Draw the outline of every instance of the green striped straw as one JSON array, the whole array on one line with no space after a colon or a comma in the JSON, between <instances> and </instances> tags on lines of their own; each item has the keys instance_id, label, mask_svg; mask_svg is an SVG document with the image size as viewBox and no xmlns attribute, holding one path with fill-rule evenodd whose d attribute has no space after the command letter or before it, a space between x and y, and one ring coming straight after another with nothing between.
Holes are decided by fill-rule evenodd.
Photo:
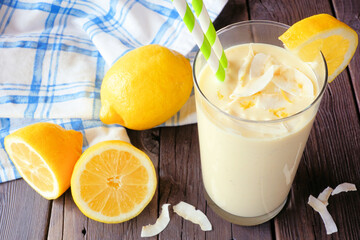
<instances>
[{"instance_id":1,"label":"green striped straw","mask_svg":"<svg viewBox=\"0 0 360 240\"><path fill-rule=\"evenodd\" d=\"M195 17L185 0L172 0L174 6L183 20L186 26L192 35L195 41L208 63L218 80L223 81L225 80L225 70L223 66L220 62L219 59L215 53L208 40L198 23L195 19Z\"/></svg>"},{"instance_id":2,"label":"green striped straw","mask_svg":"<svg viewBox=\"0 0 360 240\"><path fill-rule=\"evenodd\" d=\"M202 0L192 0L192 4L196 15L199 21L200 25L208 40L215 53L220 60L220 62L225 69L227 68L228 64L228 62L222 46L220 41L216 33L216 31L212 23L205 5Z\"/></svg>"}]
</instances>

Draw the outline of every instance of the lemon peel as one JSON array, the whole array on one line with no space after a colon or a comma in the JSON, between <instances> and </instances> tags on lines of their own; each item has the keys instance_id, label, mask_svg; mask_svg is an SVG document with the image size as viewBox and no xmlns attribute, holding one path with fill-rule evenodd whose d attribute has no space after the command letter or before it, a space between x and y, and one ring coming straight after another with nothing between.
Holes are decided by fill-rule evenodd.
<instances>
[{"instance_id":1,"label":"lemon peel","mask_svg":"<svg viewBox=\"0 0 360 240\"><path fill-rule=\"evenodd\" d=\"M247 109L252 107L256 104L254 102L249 100L250 101L244 101L240 102L240 106L244 109Z\"/></svg>"},{"instance_id":2,"label":"lemon peel","mask_svg":"<svg viewBox=\"0 0 360 240\"><path fill-rule=\"evenodd\" d=\"M290 103L292 103L292 102L287 95L286 92L281 89L280 92L281 90L281 94L286 101Z\"/></svg>"},{"instance_id":3,"label":"lemon peel","mask_svg":"<svg viewBox=\"0 0 360 240\"><path fill-rule=\"evenodd\" d=\"M269 109L269 112L273 113L276 117L283 118L287 117L288 115L289 114L284 111L285 109L285 107L280 107L282 108L274 109Z\"/></svg>"},{"instance_id":4,"label":"lemon peel","mask_svg":"<svg viewBox=\"0 0 360 240\"><path fill-rule=\"evenodd\" d=\"M217 95L219 100L223 99L224 97L224 95L219 92L221 91L217 91Z\"/></svg>"}]
</instances>

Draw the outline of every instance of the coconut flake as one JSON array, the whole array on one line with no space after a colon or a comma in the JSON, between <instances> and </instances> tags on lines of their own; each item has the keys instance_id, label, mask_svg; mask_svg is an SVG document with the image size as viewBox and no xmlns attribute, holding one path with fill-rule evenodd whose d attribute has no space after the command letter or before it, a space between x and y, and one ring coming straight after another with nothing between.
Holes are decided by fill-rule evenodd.
<instances>
[{"instance_id":1,"label":"coconut flake","mask_svg":"<svg viewBox=\"0 0 360 240\"><path fill-rule=\"evenodd\" d=\"M212 226L210 222L206 216L203 212L199 210L195 210L195 207L185 202L181 201L177 205L173 206L173 208L174 212L185 219L190 221L196 224L200 225L202 231L208 231L212 230Z\"/></svg>"},{"instance_id":2,"label":"coconut flake","mask_svg":"<svg viewBox=\"0 0 360 240\"><path fill-rule=\"evenodd\" d=\"M252 44L250 44L249 49L249 50L248 54L244 60L244 62L238 72L238 81L241 82L244 80L244 77L247 72L251 62L254 56L253 47L252 49Z\"/></svg>"},{"instance_id":3,"label":"coconut flake","mask_svg":"<svg viewBox=\"0 0 360 240\"><path fill-rule=\"evenodd\" d=\"M273 82L276 86L290 94L297 96L301 95L304 96L314 96L314 85L311 79L306 76L305 74L298 70L293 68L286 67L282 66L280 70L281 70L281 76L276 76L273 78Z\"/></svg>"},{"instance_id":4,"label":"coconut flake","mask_svg":"<svg viewBox=\"0 0 360 240\"><path fill-rule=\"evenodd\" d=\"M322 191L319 195L317 199L320 200L326 207L328 204L328 200L330 196L333 191L334 190L330 187L328 187Z\"/></svg>"},{"instance_id":5,"label":"coconut flake","mask_svg":"<svg viewBox=\"0 0 360 240\"><path fill-rule=\"evenodd\" d=\"M236 96L237 97L245 97L250 96L264 89L271 81L273 77L275 70L279 67L274 65L273 65L261 76L257 78L251 78L245 86L243 86L240 84L238 85L232 94L231 98L232 97Z\"/></svg>"},{"instance_id":6,"label":"coconut flake","mask_svg":"<svg viewBox=\"0 0 360 240\"><path fill-rule=\"evenodd\" d=\"M308 204L316 211L319 213L324 223L326 229L327 235L329 235L338 231L337 227L333 219L327 209L325 204L321 201L311 195L310 195L308 200Z\"/></svg>"},{"instance_id":7,"label":"coconut flake","mask_svg":"<svg viewBox=\"0 0 360 240\"><path fill-rule=\"evenodd\" d=\"M272 81L277 87L286 92L294 96L298 96L300 92L298 87L296 81L289 80L289 79L284 77L280 75L276 75L278 76L274 76Z\"/></svg>"},{"instance_id":8,"label":"coconut flake","mask_svg":"<svg viewBox=\"0 0 360 240\"><path fill-rule=\"evenodd\" d=\"M333 191L331 195L335 195L342 192L355 191L357 191L356 185L351 183L345 183L347 182L340 184L333 190Z\"/></svg>"},{"instance_id":9,"label":"coconut flake","mask_svg":"<svg viewBox=\"0 0 360 240\"><path fill-rule=\"evenodd\" d=\"M250 67L250 79L257 78L258 78L264 74L266 65L270 58L270 56L263 53L257 53L253 58L253 60Z\"/></svg>"},{"instance_id":10,"label":"coconut flake","mask_svg":"<svg viewBox=\"0 0 360 240\"><path fill-rule=\"evenodd\" d=\"M264 110L272 109L276 109L282 107L284 107L287 103L287 102L283 97L278 94L262 94L257 97L256 106L259 108L266 109Z\"/></svg>"},{"instance_id":11,"label":"coconut flake","mask_svg":"<svg viewBox=\"0 0 360 240\"><path fill-rule=\"evenodd\" d=\"M300 84L302 85L302 90L303 95L308 96L314 96L314 85L312 81L306 75L300 71L296 69L294 69L296 81Z\"/></svg>"},{"instance_id":12,"label":"coconut flake","mask_svg":"<svg viewBox=\"0 0 360 240\"><path fill-rule=\"evenodd\" d=\"M164 230L170 221L169 212L168 208L170 204L163 204L161 213L159 217L153 225L150 224L142 227L141 236L142 237L151 237L157 235Z\"/></svg>"}]
</instances>

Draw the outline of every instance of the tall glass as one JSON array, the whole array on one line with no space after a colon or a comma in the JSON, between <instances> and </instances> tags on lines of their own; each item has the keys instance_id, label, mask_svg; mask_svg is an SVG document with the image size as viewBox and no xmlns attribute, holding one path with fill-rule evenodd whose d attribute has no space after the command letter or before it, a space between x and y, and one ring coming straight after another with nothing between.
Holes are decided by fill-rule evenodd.
<instances>
[{"instance_id":1,"label":"tall glass","mask_svg":"<svg viewBox=\"0 0 360 240\"><path fill-rule=\"evenodd\" d=\"M279 213L285 204L315 117L327 84L327 70L326 63L321 53L312 65L318 86L318 94L312 103L300 112L287 117L275 120L261 121L249 120L233 116L220 109L210 102L199 87L199 81L200 73L207 62L199 51L195 59L193 68L200 148L202 176L205 189L205 195L210 206L218 215L233 223L241 225L256 225L269 220ZM224 49L240 44L249 43L264 43L283 47L278 37L287 30L290 26L270 21L247 21L230 25L217 32Z\"/></svg>"}]
</instances>

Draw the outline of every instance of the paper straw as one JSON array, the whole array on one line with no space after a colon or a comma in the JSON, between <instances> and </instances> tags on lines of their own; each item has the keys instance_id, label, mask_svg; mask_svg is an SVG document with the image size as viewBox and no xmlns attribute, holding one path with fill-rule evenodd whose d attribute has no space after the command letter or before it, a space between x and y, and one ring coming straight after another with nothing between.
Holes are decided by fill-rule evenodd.
<instances>
[{"instance_id":1,"label":"paper straw","mask_svg":"<svg viewBox=\"0 0 360 240\"><path fill-rule=\"evenodd\" d=\"M216 31L210 18L205 5L202 0L192 0L192 4L196 15L199 21L200 25L208 40L215 53L220 60L220 62L225 69L227 68L228 64L228 62L222 46L220 41L216 33Z\"/></svg>"},{"instance_id":2,"label":"paper straw","mask_svg":"<svg viewBox=\"0 0 360 240\"><path fill-rule=\"evenodd\" d=\"M218 80L223 81L225 80L225 72L224 68L216 55L204 33L202 32L201 28L196 20L194 15L185 0L172 0L174 6L183 20L185 24L201 51Z\"/></svg>"}]
</instances>

